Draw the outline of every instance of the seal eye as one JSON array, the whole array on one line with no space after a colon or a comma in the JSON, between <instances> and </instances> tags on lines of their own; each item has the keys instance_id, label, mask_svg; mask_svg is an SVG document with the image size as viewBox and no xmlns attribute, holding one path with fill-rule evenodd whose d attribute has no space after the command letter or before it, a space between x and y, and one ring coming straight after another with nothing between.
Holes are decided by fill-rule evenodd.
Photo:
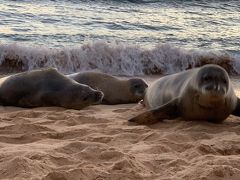
<instances>
[{"instance_id":1,"label":"seal eye","mask_svg":"<svg viewBox=\"0 0 240 180\"><path fill-rule=\"evenodd\" d=\"M203 80L206 82L211 81L212 78L211 77L206 75L207 76L203 76Z\"/></svg>"},{"instance_id":2,"label":"seal eye","mask_svg":"<svg viewBox=\"0 0 240 180\"><path fill-rule=\"evenodd\" d=\"M88 95L87 95L83 98L83 102L84 101L88 100L90 96Z\"/></svg>"},{"instance_id":3,"label":"seal eye","mask_svg":"<svg viewBox=\"0 0 240 180\"><path fill-rule=\"evenodd\" d=\"M135 84L134 87L136 89L141 88L141 85L137 84Z\"/></svg>"},{"instance_id":4,"label":"seal eye","mask_svg":"<svg viewBox=\"0 0 240 180\"><path fill-rule=\"evenodd\" d=\"M225 84L227 84L227 80L225 79L224 79L221 81Z\"/></svg>"}]
</instances>

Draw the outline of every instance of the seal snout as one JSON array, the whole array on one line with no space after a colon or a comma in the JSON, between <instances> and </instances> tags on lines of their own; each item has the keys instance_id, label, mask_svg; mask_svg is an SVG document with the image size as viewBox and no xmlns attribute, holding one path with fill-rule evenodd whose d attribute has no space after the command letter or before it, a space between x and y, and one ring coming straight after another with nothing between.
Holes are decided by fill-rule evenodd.
<instances>
[{"instance_id":1,"label":"seal snout","mask_svg":"<svg viewBox=\"0 0 240 180\"><path fill-rule=\"evenodd\" d=\"M146 82L142 79L138 78L131 78L133 79L129 79L131 90L133 94L137 97L141 99L144 97L145 93L146 90L148 86Z\"/></svg>"},{"instance_id":2,"label":"seal snout","mask_svg":"<svg viewBox=\"0 0 240 180\"><path fill-rule=\"evenodd\" d=\"M214 94L217 95L224 95L226 92L226 88L220 84L218 83L213 83L206 85L205 90L206 91L209 93L213 94L214 96Z\"/></svg>"},{"instance_id":3,"label":"seal snout","mask_svg":"<svg viewBox=\"0 0 240 180\"><path fill-rule=\"evenodd\" d=\"M95 100L97 103L101 103L102 100L104 96L103 92L99 91L95 91Z\"/></svg>"},{"instance_id":4,"label":"seal snout","mask_svg":"<svg viewBox=\"0 0 240 180\"><path fill-rule=\"evenodd\" d=\"M227 72L221 68L213 66L206 66L201 69L199 73L200 75L200 77L199 84L203 91L205 93L212 96L223 96L227 93L229 85L229 80Z\"/></svg>"},{"instance_id":5,"label":"seal snout","mask_svg":"<svg viewBox=\"0 0 240 180\"><path fill-rule=\"evenodd\" d=\"M83 103L96 104L100 104L102 101L104 96L103 92L91 89L91 91L85 94L83 98L82 99Z\"/></svg>"}]
</instances>

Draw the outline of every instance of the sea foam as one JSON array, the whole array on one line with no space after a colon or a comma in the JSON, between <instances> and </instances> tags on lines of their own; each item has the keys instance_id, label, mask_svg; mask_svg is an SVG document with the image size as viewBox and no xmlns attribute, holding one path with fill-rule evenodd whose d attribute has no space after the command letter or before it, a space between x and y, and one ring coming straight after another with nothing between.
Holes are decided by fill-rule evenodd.
<instances>
[{"instance_id":1,"label":"sea foam","mask_svg":"<svg viewBox=\"0 0 240 180\"><path fill-rule=\"evenodd\" d=\"M0 70L4 72L9 72L24 71L47 67L53 67L66 74L80 71L95 70L116 75L124 75L128 76L150 74L171 74L195 67L201 66L205 64L217 64L223 67L231 74L240 74L240 68L239 57L235 57L223 52L212 51L190 50L180 48L167 44L160 44L151 49L143 48L137 45L130 45L122 43L98 41L96 42L89 42L77 47L50 48L45 46L27 46L20 44L0 44Z\"/></svg>"}]
</instances>

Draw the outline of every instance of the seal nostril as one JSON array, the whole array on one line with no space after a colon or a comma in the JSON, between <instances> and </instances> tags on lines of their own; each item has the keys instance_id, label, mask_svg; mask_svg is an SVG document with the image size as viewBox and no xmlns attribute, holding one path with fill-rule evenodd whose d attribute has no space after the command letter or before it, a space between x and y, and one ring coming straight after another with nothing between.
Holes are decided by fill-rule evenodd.
<instances>
[{"instance_id":1,"label":"seal nostril","mask_svg":"<svg viewBox=\"0 0 240 180\"><path fill-rule=\"evenodd\" d=\"M211 91L209 90L213 90L213 85L208 85L207 87L206 85L206 90Z\"/></svg>"},{"instance_id":2,"label":"seal nostril","mask_svg":"<svg viewBox=\"0 0 240 180\"><path fill-rule=\"evenodd\" d=\"M217 89L217 85L214 85L213 88L216 92L218 88Z\"/></svg>"},{"instance_id":3,"label":"seal nostril","mask_svg":"<svg viewBox=\"0 0 240 180\"><path fill-rule=\"evenodd\" d=\"M221 87L219 84L215 84L214 86L214 90L218 92L220 91Z\"/></svg>"}]
</instances>

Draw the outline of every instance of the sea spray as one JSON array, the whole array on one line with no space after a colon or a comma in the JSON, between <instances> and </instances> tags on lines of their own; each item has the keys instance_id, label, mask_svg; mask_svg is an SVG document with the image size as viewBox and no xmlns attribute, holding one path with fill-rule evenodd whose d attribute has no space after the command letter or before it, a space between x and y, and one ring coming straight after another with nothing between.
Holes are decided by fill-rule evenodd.
<instances>
[{"instance_id":1,"label":"sea spray","mask_svg":"<svg viewBox=\"0 0 240 180\"><path fill-rule=\"evenodd\" d=\"M150 50L136 45L130 45L122 43L99 41L95 42L89 42L77 47L49 48L45 46L27 46L20 44L0 44L0 71L24 71L47 67L53 67L66 74L80 71L95 70L116 75L123 75L128 76L150 74L170 74L211 63L213 64L217 64L225 68L230 74L239 74L240 70L239 57L233 57L227 53L214 51L189 50L176 47L169 44L160 44Z\"/></svg>"}]
</instances>

